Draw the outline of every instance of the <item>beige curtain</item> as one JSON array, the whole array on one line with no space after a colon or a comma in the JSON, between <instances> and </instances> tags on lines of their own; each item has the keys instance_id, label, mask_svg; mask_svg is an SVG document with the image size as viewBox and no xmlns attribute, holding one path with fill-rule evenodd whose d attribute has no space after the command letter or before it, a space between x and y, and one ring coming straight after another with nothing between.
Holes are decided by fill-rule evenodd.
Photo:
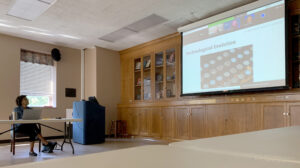
<instances>
[{"instance_id":1,"label":"beige curtain","mask_svg":"<svg viewBox=\"0 0 300 168\"><path fill-rule=\"evenodd\" d=\"M25 62L29 62L39 64L49 65L53 66L54 64L54 62L51 56L51 55L40 53L35 52L26 50L21 50L21 61Z\"/></svg>"}]
</instances>

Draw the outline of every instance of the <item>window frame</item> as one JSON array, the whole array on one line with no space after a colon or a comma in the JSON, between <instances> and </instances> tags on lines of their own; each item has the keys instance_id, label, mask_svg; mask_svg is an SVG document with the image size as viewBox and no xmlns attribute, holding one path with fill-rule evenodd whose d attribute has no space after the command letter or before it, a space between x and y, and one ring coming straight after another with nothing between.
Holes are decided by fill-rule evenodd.
<instances>
[{"instance_id":1,"label":"window frame","mask_svg":"<svg viewBox=\"0 0 300 168\"><path fill-rule=\"evenodd\" d=\"M54 93L45 95L39 94L34 94L23 92L22 94L21 89L21 62L25 62L21 60L21 58L20 57L19 64L19 70L20 78L19 82L20 86L19 89L19 93L30 97L31 96L45 96L49 97L49 105L44 105L40 106L32 105L29 104L28 106L30 107L39 108L56 108L57 106L57 62L54 61L53 64L48 66L52 66L52 78L51 76L53 83L53 87L52 85L53 92ZM51 57L51 55L46 53L37 52L28 50L21 49L21 51L26 51L31 52L36 54L40 54L47 55ZM40 63L36 63L34 64L38 64ZM41 63L40 65L42 65Z\"/></svg>"}]
</instances>

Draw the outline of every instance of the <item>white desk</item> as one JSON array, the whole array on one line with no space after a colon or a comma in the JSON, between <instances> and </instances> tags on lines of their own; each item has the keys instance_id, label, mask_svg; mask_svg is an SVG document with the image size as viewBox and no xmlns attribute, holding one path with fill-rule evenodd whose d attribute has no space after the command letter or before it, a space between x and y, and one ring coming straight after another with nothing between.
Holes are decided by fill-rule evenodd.
<instances>
[{"instance_id":1,"label":"white desk","mask_svg":"<svg viewBox=\"0 0 300 168\"><path fill-rule=\"evenodd\" d=\"M13 125L13 128L9 130L5 131L1 133L0 134L1 135L12 130L15 131L14 123L15 124L39 124L41 125L60 132L64 132L64 138L63 142L61 146L61 150L63 150L63 147L65 143L69 143L71 145L72 149L72 153L74 154L74 149L71 138L70 133L71 131L70 124L67 128L67 124L69 124L72 122L80 122L83 120L81 119L66 118L58 119L51 119L51 118L49 119L29 120L0 120L0 124L8 124ZM45 125L43 125L47 123L64 123L64 131L59 130L49 126ZM68 142L67 140L68 138Z\"/></svg>"},{"instance_id":2,"label":"white desk","mask_svg":"<svg viewBox=\"0 0 300 168\"><path fill-rule=\"evenodd\" d=\"M65 118L61 118L63 119L47 119L31 120L0 120L0 124L18 124L39 123L58 123L75 122L80 122L83 120L81 119Z\"/></svg>"},{"instance_id":3,"label":"white desk","mask_svg":"<svg viewBox=\"0 0 300 168\"><path fill-rule=\"evenodd\" d=\"M10 166L5 168L80 168L84 167L91 168L118 168L122 167L127 168L300 168L299 160L285 159L278 153L277 157L262 157L268 153L272 154L275 151L280 152L282 149L282 155L286 154L290 157L298 158L299 152L299 141L300 127L294 127L292 128L284 128L254 132L237 135L233 135L221 137L210 138L199 140L174 143L168 146L166 145L159 145L147 146L125 149L86 155L81 156L57 159ZM260 146L251 146L257 142ZM260 157L255 157L258 153ZM201 148L208 149L206 150L201 150ZM294 139L294 141L288 139ZM285 147L288 147L286 151Z\"/></svg>"},{"instance_id":4,"label":"white desk","mask_svg":"<svg viewBox=\"0 0 300 168\"><path fill-rule=\"evenodd\" d=\"M178 148L182 148L199 151L211 153L216 153L229 155L236 156L241 156L251 158L262 158L270 160L284 160L290 162L300 163L300 127L299 126L295 127L290 127L273 129L239 134L224 136L217 137L213 138L208 138L196 140L190 140L179 142L169 144L170 147Z\"/></svg>"},{"instance_id":5,"label":"white desk","mask_svg":"<svg viewBox=\"0 0 300 168\"><path fill-rule=\"evenodd\" d=\"M154 145L152 146L146 146L112 151L93 154L72 157L48 160L44 161L10 166L5 168L81 168L299 168L300 165L295 163L289 163L277 161L272 161L261 159L242 158L242 157L208 153L180 148L172 148L165 145Z\"/></svg>"}]
</instances>

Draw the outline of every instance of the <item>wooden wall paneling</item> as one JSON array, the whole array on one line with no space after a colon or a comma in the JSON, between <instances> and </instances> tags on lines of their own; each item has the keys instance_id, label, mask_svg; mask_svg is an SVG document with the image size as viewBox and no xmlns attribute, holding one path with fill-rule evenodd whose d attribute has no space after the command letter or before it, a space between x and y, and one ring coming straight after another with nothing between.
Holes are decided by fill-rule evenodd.
<instances>
[{"instance_id":1,"label":"wooden wall paneling","mask_svg":"<svg viewBox=\"0 0 300 168\"><path fill-rule=\"evenodd\" d=\"M161 136L161 108L159 107L155 107L151 109L150 124L150 136L158 138L162 137Z\"/></svg>"},{"instance_id":2,"label":"wooden wall paneling","mask_svg":"<svg viewBox=\"0 0 300 168\"><path fill-rule=\"evenodd\" d=\"M278 128L286 126L286 119L284 114L286 113L285 108L285 104L283 103L268 103L262 105L263 117L263 129L267 129Z\"/></svg>"},{"instance_id":3,"label":"wooden wall paneling","mask_svg":"<svg viewBox=\"0 0 300 168\"><path fill-rule=\"evenodd\" d=\"M128 109L123 107L124 108L118 108L118 115L117 116L118 120L126 120L127 122L128 118Z\"/></svg>"},{"instance_id":4,"label":"wooden wall paneling","mask_svg":"<svg viewBox=\"0 0 300 168\"><path fill-rule=\"evenodd\" d=\"M189 128L190 112L189 108L185 107L177 107L174 109L175 113L175 127L176 129L175 134L175 138L178 139L189 139L190 135L189 134Z\"/></svg>"},{"instance_id":5,"label":"wooden wall paneling","mask_svg":"<svg viewBox=\"0 0 300 168\"><path fill-rule=\"evenodd\" d=\"M167 139L172 139L174 136L174 108L167 108L163 107L161 110L161 125L162 129L161 127L162 138Z\"/></svg>"},{"instance_id":6,"label":"wooden wall paneling","mask_svg":"<svg viewBox=\"0 0 300 168\"><path fill-rule=\"evenodd\" d=\"M263 120L261 108L261 104L257 103L253 103L249 104L245 104L246 116L246 126L245 130L246 132L255 131L263 129Z\"/></svg>"},{"instance_id":7,"label":"wooden wall paneling","mask_svg":"<svg viewBox=\"0 0 300 168\"><path fill-rule=\"evenodd\" d=\"M300 103L290 103L286 106L288 106L288 110L287 110L286 114L288 117L288 126L299 126L300 124Z\"/></svg>"},{"instance_id":8,"label":"wooden wall paneling","mask_svg":"<svg viewBox=\"0 0 300 168\"><path fill-rule=\"evenodd\" d=\"M138 135L139 133L139 108L128 108L128 131L129 135Z\"/></svg>"},{"instance_id":9,"label":"wooden wall paneling","mask_svg":"<svg viewBox=\"0 0 300 168\"><path fill-rule=\"evenodd\" d=\"M139 122L139 135L144 136L148 136L149 134L149 125L150 117L149 117L151 113L151 108L139 108L138 114L139 118L138 120Z\"/></svg>"},{"instance_id":10,"label":"wooden wall paneling","mask_svg":"<svg viewBox=\"0 0 300 168\"><path fill-rule=\"evenodd\" d=\"M206 129L206 121L205 106L198 106L194 107L192 106L190 110L190 138L192 139L196 139L203 138L207 136Z\"/></svg>"},{"instance_id":11,"label":"wooden wall paneling","mask_svg":"<svg viewBox=\"0 0 300 168\"><path fill-rule=\"evenodd\" d=\"M131 103L134 99L134 88L132 87L134 84L134 78L133 74L134 68L134 62L133 58L128 55L125 55L121 56L121 94L121 102L124 103Z\"/></svg>"},{"instance_id":12,"label":"wooden wall paneling","mask_svg":"<svg viewBox=\"0 0 300 168\"><path fill-rule=\"evenodd\" d=\"M207 126L207 136L210 137L219 136L224 135L224 131L225 121L224 111L225 109L223 104L216 104L212 105L206 105Z\"/></svg>"},{"instance_id":13,"label":"wooden wall paneling","mask_svg":"<svg viewBox=\"0 0 300 168\"><path fill-rule=\"evenodd\" d=\"M228 104L224 106L226 106L225 113L225 123L224 134L234 134L238 133L245 132L246 128L246 105L244 104Z\"/></svg>"}]
</instances>

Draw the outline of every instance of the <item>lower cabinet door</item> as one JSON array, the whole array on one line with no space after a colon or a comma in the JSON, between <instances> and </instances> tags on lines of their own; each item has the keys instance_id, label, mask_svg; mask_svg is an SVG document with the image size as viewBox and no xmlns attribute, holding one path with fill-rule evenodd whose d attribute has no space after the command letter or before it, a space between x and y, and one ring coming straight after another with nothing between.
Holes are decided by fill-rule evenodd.
<instances>
[{"instance_id":1,"label":"lower cabinet door","mask_svg":"<svg viewBox=\"0 0 300 168\"><path fill-rule=\"evenodd\" d=\"M162 108L161 113L161 119L162 133L162 137L166 139L172 139L174 136L174 108Z\"/></svg>"},{"instance_id":2,"label":"lower cabinet door","mask_svg":"<svg viewBox=\"0 0 300 168\"><path fill-rule=\"evenodd\" d=\"M206 104L207 125L206 123L207 132L207 136L210 137L219 136L224 135L224 128L225 124L224 109L225 109L223 104L217 104L215 105L207 105Z\"/></svg>"},{"instance_id":3,"label":"lower cabinet door","mask_svg":"<svg viewBox=\"0 0 300 168\"><path fill-rule=\"evenodd\" d=\"M190 133L191 139L196 139L203 138L207 136L206 129L206 121L205 108L204 106L201 106L197 107L191 107L190 126Z\"/></svg>"},{"instance_id":4,"label":"lower cabinet door","mask_svg":"<svg viewBox=\"0 0 300 168\"><path fill-rule=\"evenodd\" d=\"M149 136L149 117L151 113L151 108L143 108L139 109L139 135L144 136Z\"/></svg>"},{"instance_id":5,"label":"lower cabinet door","mask_svg":"<svg viewBox=\"0 0 300 168\"><path fill-rule=\"evenodd\" d=\"M263 117L263 129L268 129L284 127L286 125L285 109L284 104L277 103L279 104L264 104L262 105Z\"/></svg>"},{"instance_id":6,"label":"lower cabinet door","mask_svg":"<svg viewBox=\"0 0 300 168\"><path fill-rule=\"evenodd\" d=\"M129 135L138 135L139 133L139 113L137 108L129 108L128 111L128 127Z\"/></svg>"},{"instance_id":7,"label":"lower cabinet door","mask_svg":"<svg viewBox=\"0 0 300 168\"><path fill-rule=\"evenodd\" d=\"M189 108L175 108L175 117L176 135L175 139L189 139L189 123L190 115Z\"/></svg>"},{"instance_id":8,"label":"lower cabinet door","mask_svg":"<svg viewBox=\"0 0 300 168\"><path fill-rule=\"evenodd\" d=\"M161 136L161 108L152 108L151 113L150 120L151 120L150 125L151 129L150 127L150 135L153 137L160 138Z\"/></svg>"}]
</instances>

